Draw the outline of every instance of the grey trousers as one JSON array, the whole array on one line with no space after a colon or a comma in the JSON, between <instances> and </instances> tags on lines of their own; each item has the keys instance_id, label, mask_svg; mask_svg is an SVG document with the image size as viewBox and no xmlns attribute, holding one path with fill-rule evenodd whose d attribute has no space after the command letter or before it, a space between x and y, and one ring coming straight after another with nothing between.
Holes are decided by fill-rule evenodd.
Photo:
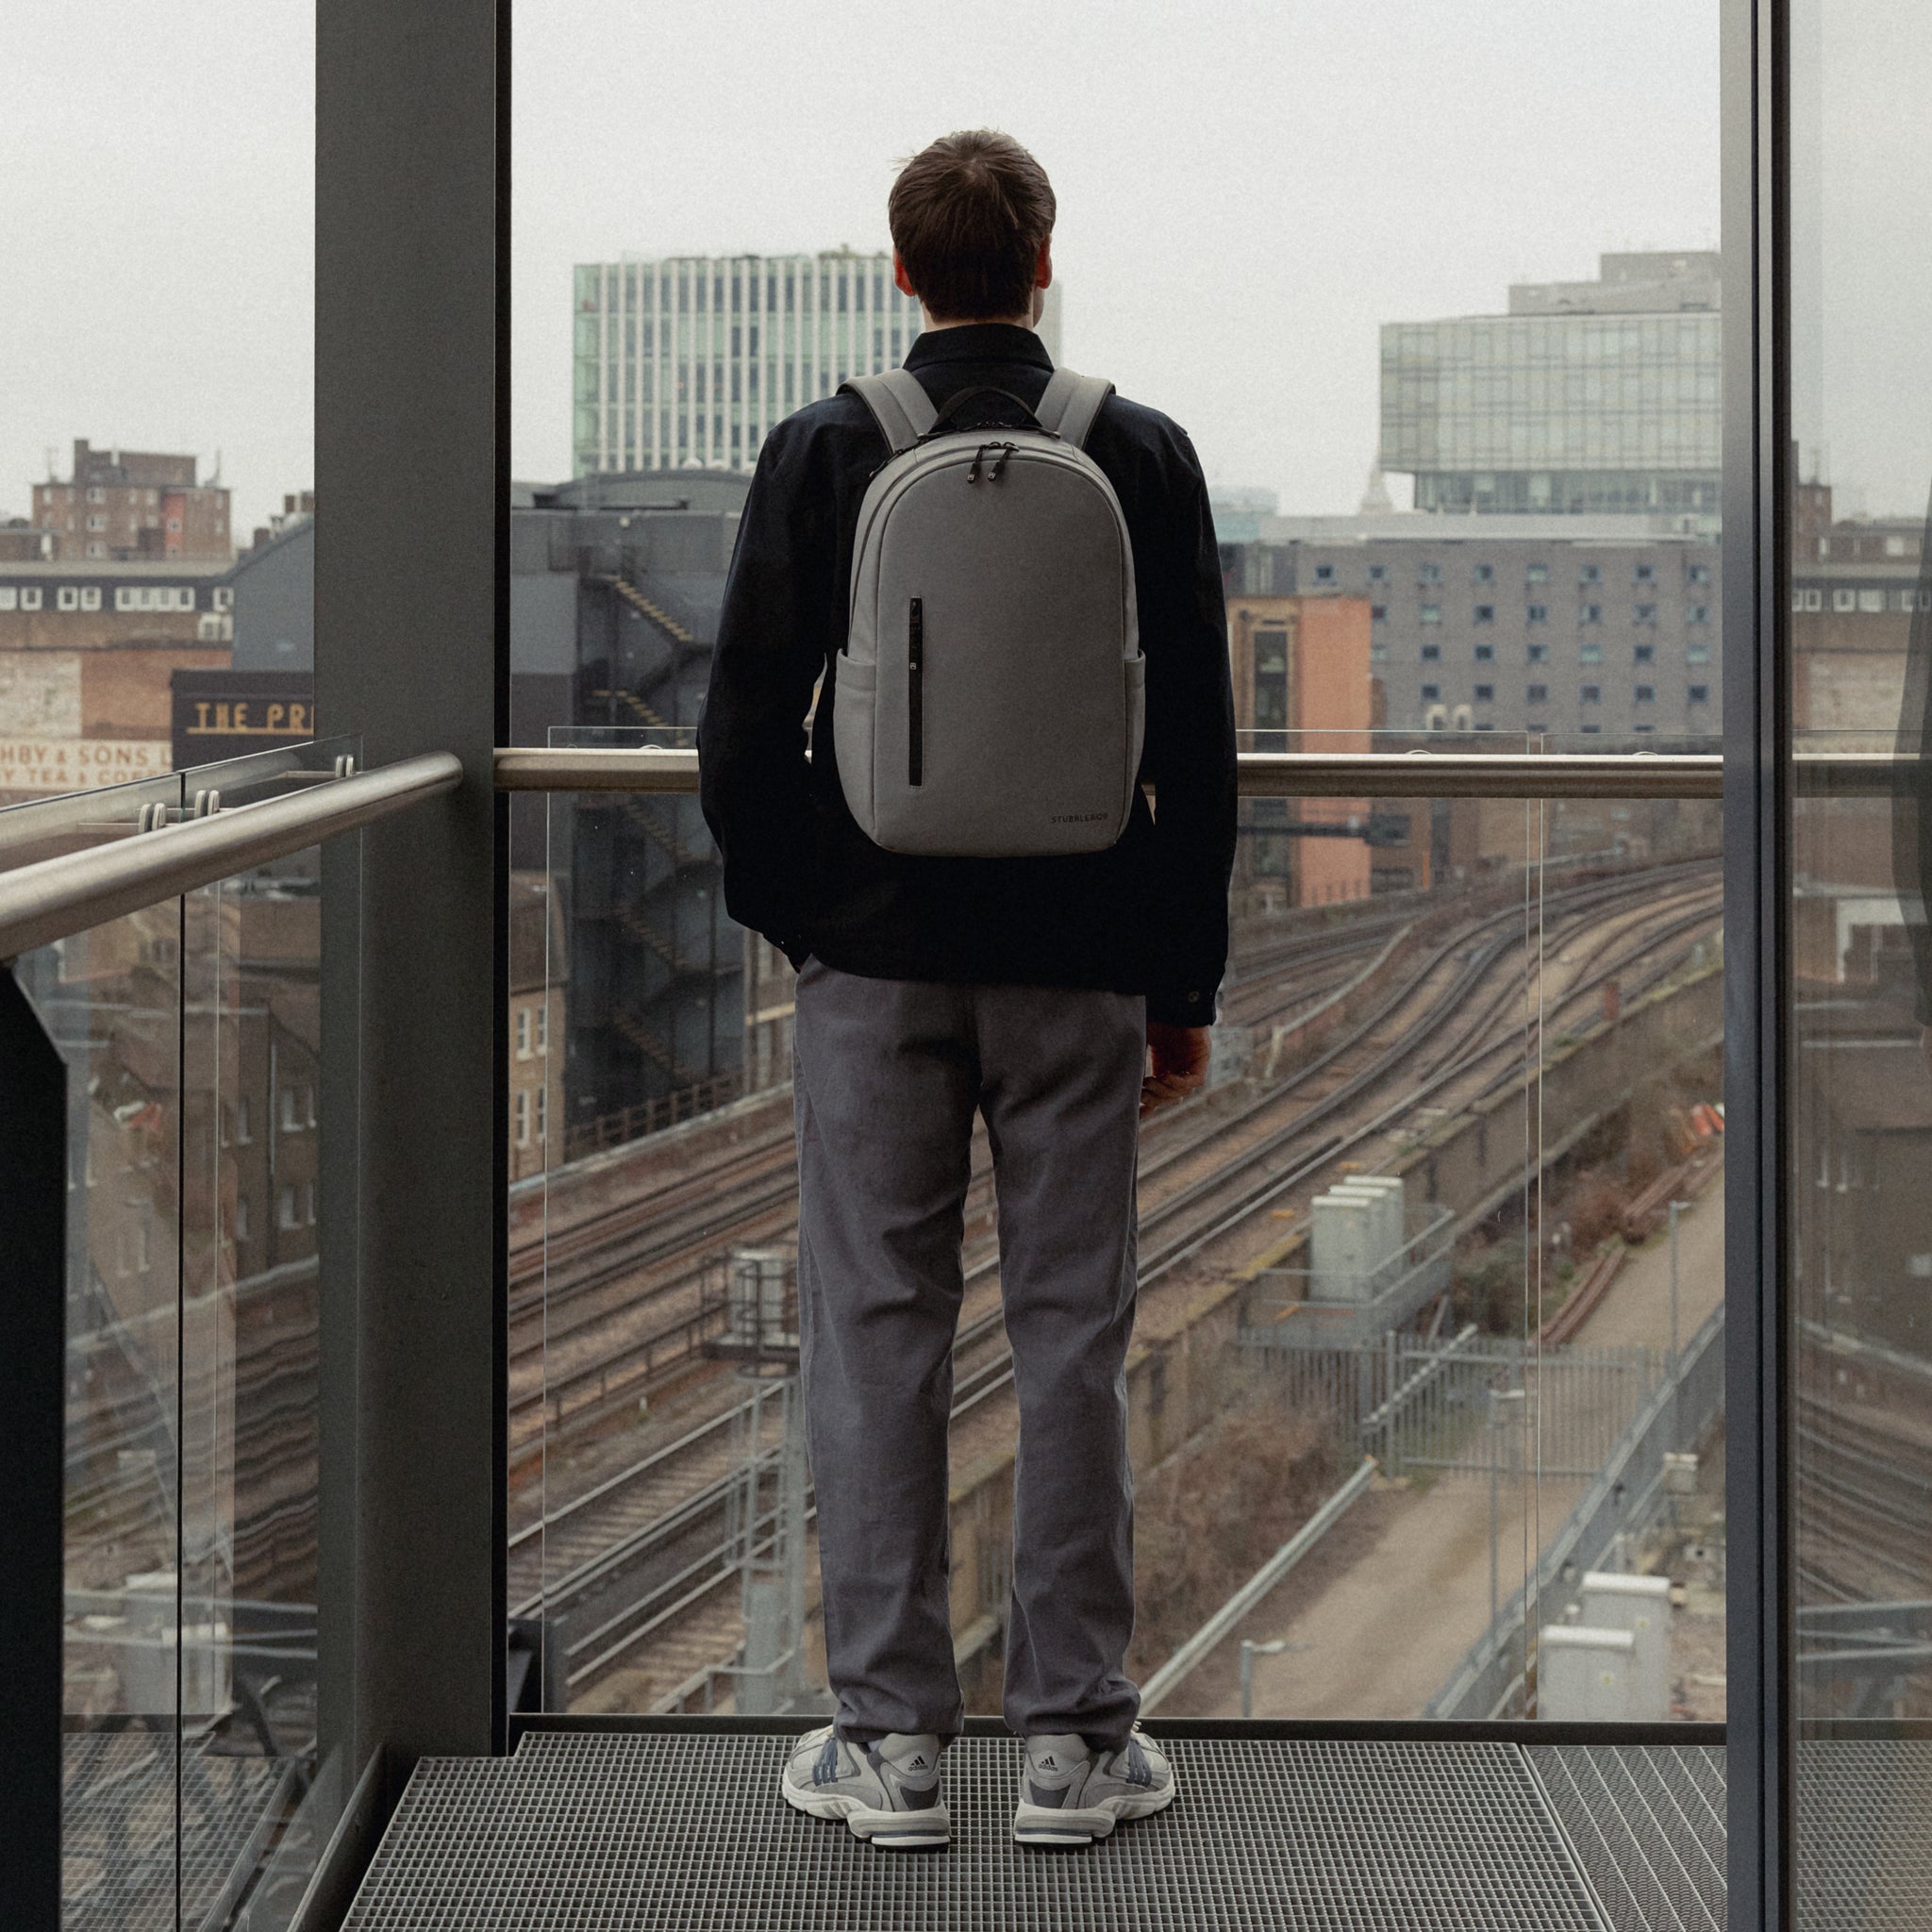
<instances>
[{"instance_id":1,"label":"grey trousers","mask_svg":"<svg viewBox=\"0 0 1932 1932\"><path fill-rule=\"evenodd\" d=\"M1020 1418L1004 1712L1015 1733L1079 1732L1100 1748L1124 1740L1140 1700L1123 1667L1133 1621L1132 1505L1124 1364L1134 1311L1137 1114L1144 1048L1144 1001L1106 991L878 980L838 973L812 959L799 975L795 1026L795 1099L801 1194L799 1298L809 1456L815 1491L828 1671L841 1733L860 1741L890 1732L957 1734L964 1715L950 1631L948 1435L954 1340L963 1291L961 1243L974 1109L987 1119L998 1207L1002 1290Z\"/></svg>"}]
</instances>

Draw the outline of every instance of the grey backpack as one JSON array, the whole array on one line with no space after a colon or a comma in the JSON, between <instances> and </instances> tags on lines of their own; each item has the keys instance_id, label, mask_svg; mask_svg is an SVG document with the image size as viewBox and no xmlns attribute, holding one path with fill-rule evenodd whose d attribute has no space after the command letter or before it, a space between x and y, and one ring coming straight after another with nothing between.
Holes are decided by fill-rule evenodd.
<instances>
[{"instance_id":1,"label":"grey backpack","mask_svg":"<svg viewBox=\"0 0 1932 1932\"><path fill-rule=\"evenodd\" d=\"M916 377L903 370L847 381L871 409L892 454L872 480L860 510L853 562L848 639L836 661L832 725L843 794L860 828L883 849L905 854L1009 857L1091 853L1112 845L1127 826L1143 740L1144 687L1129 535L1113 488L1081 445L1111 384L1058 370L1032 413L1039 428L951 429L946 419L984 391L966 391L938 412Z\"/></svg>"}]
</instances>

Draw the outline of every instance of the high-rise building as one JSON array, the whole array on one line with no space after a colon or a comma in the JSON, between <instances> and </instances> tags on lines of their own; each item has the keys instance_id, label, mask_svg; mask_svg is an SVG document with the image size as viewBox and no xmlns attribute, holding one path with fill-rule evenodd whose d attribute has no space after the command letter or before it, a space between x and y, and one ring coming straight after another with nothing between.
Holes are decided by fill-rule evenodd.
<instances>
[{"instance_id":1,"label":"high-rise building","mask_svg":"<svg viewBox=\"0 0 1932 1932\"><path fill-rule=\"evenodd\" d=\"M894 288L891 253L841 250L813 255L671 258L578 265L575 273L574 474L696 467L750 470L770 426L803 405L833 393L846 377L897 367L921 326L919 306ZM1040 334L1058 358L1058 289L1050 291Z\"/></svg>"},{"instance_id":2,"label":"high-rise building","mask_svg":"<svg viewBox=\"0 0 1932 1932\"><path fill-rule=\"evenodd\" d=\"M1719 258L1715 253L1604 255L1596 282L1513 285L1507 313L1384 325L1381 333L1381 468L1414 476L1416 509L1460 512L1717 513L1720 508L1721 404Z\"/></svg>"},{"instance_id":3,"label":"high-rise building","mask_svg":"<svg viewBox=\"0 0 1932 1932\"><path fill-rule=\"evenodd\" d=\"M72 474L68 479L51 478L33 487L33 524L47 537L51 560L227 559L233 555L229 491L217 483L198 483L194 456L92 449L87 440L74 442Z\"/></svg>"}]
</instances>

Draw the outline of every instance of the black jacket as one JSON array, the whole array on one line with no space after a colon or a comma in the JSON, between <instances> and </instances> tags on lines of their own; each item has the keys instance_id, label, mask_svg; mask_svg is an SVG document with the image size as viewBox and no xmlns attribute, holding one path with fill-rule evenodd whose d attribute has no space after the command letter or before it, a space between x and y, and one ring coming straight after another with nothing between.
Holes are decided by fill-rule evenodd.
<instances>
[{"instance_id":1,"label":"black jacket","mask_svg":"<svg viewBox=\"0 0 1932 1932\"><path fill-rule=\"evenodd\" d=\"M1147 660L1143 781L1156 787L1158 814L1139 796L1127 831L1110 851L1082 856L984 860L885 853L860 832L842 799L830 724L836 655L844 643L852 552L862 494L887 453L870 414L857 396L838 395L804 408L774 428L762 448L737 539L699 736L704 812L724 856L726 909L800 962L810 953L836 970L880 978L1085 987L1147 994L1149 1018L1183 1024L1209 1024L1227 949L1227 887L1236 839L1235 754L1223 590L1204 477L1187 435L1165 416L1115 395L1100 410L1086 448L1115 488L1130 531L1136 569L1141 644ZM1054 366L1036 334L1007 325L976 325L921 335L906 359L937 404L974 385L1003 388L1029 406L1038 401ZM965 410L966 425L1019 421L1008 405L986 398ZM820 675L825 675L807 760L805 723Z\"/></svg>"}]
</instances>

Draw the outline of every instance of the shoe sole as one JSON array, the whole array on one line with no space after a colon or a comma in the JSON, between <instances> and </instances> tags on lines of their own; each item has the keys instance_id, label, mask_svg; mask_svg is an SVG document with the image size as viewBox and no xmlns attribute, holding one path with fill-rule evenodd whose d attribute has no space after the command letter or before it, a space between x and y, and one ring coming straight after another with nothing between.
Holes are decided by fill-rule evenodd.
<instances>
[{"instance_id":1,"label":"shoe sole","mask_svg":"<svg viewBox=\"0 0 1932 1932\"><path fill-rule=\"evenodd\" d=\"M788 1783L781 1783L781 1793L791 1808L818 1819L843 1822L854 1836L883 1850L937 1849L950 1844L950 1817L944 1803L919 1812L883 1810L862 1805L857 1798L833 1794L813 1794L797 1791Z\"/></svg>"},{"instance_id":2,"label":"shoe sole","mask_svg":"<svg viewBox=\"0 0 1932 1932\"><path fill-rule=\"evenodd\" d=\"M1016 1807L1011 1834L1017 1843L1051 1847L1079 1847L1109 1836L1119 1823L1152 1816L1173 1804L1176 1789L1171 1784L1164 1791L1116 1797L1098 1807L1070 1811L1021 1802Z\"/></svg>"}]
</instances>

